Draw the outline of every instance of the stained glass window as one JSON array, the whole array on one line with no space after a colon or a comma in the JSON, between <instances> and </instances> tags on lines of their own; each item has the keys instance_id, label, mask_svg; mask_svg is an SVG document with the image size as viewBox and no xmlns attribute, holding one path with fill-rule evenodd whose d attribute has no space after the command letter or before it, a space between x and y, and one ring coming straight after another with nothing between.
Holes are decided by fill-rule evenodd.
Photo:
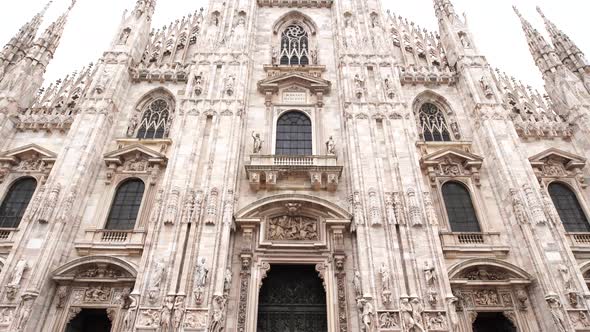
<instances>
[{"instance_id":1,"label":"stained glass window","mask_svg":"<svg viewBox=\"0 0 590 332\"><path fill-rule=\"evenodd\" d=\"M565 185L558 183L553 183L549 185L548 190L554 204L557 210L561 220L567 232L590 232L590 226L586 216L574 192Z\"/></svg>"},{"instance_id":2,"label":"stained glass window","mask_svg":"<svg viewBox=\"0 0 590 332\"><path fill-rule=\"evenodd\" d=\"M477 233L481 232L480 226L476 214L472 200L469 192L465 186L456 182L446 182L442 188L442 193L451 229L454 232L470 232Z\"/></svg>"},{"instance_id":3,"label":"stained glass window","mask_svg":"<svg viewBox=\"0 0 590 332\"><path fill-rule=\"evenodd\" d=\"M23 216L35 191L38 182L32 178L23 178L14 183L10 188L1 205L0 206L0 228L18 228L18 227Z\"/></svg>"},{"instance_id":4,"label":"stained glass window","mask_svg":"<svg viewBox=\"0 0 590 332\"><path fill-rule=\"evenodd\" d=\"M426 103L420 108L419 115L419 120L421 133L425 141L451 141L451 134L445 118L442 111L435 105L431 103Z\"/></svg>"},{"instance_id":5,"label":"stained glass window","mask_svg":"<svg viewBox=\"0 0 590 332\"><path fill-rule=\"evenodd\" d=\"M281 116L278 121L277 126L276 153L278 155L312 155L312 129L311 120L303 113L295 111L291 111Z\"/></svg>"},{"instance_id":6,"label":"stained glass window","mask_svg":"<svg viewBox=\"0 0 590 332\"><path fill-rule=\"evenodd\" d=\"M144 192L144 182L138 179L132 179L124 182L118 188L113 202L111 208L105 228L109 230L130 230L134 229Z\"/></svg>"},{"instance_id":7,"label":"stained glass window","mask_svg":"<svg viewBox=\"0 0 590 332\"><path fill-rule=\"evenodd\" d=\"M290 65L294 66L299 65L309 65L309 39L308 34L302 26L293 24L287 27L282 33L281 42L280 65Z\"/></svg>"},{"instance_id":8,"label":"stained glass window","mask_svg":"<svg viewBox=\"0 0 590 332\"><path fill-rule=\"evenodd\" d=\"M170 105L165 99L157 99L149 104L144 111L141 121L138 127L137 138L142 139L157 139L167 137L169 132Z\"/></svg>"}]
</instances>

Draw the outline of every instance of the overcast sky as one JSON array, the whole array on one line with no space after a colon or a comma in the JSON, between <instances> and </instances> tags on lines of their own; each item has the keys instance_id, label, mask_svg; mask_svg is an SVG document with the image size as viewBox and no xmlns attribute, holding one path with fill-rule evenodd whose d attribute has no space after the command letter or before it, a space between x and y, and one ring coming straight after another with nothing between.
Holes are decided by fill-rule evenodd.
<instances>
[{"instance_id":1,"label":"overcast sky","mask_svg":"<svg viewBox=\"0 0 590 332\"><path fill-rule=\"evenodd\" d=\"M492 65L537 88L543 85L540 74L533 62L518 20L512 9L512 4L517 4L522 13L538 28L544 32L543 22L535 10L535 5L540 5L547 16L571 37L585 53L590 53L590 39L586 34L588 27L588 13L590 9L590 0L453 0L458 13L466 12L479 49L486 56ZM133 8L135 0L80 0L71 14L62 42L46 74L46 80L53 81L99 58L111 41L124 10ZM22 25L44 6L46 0L27 0L5 1L0 12L0 47L6 43ZM381 0L386 8L430 30L438 29L431 0ZM207 4L206 0L159 0L154 22L154 27L159 27L198 9ZM44 22L44 27L67 7L71 0L55 0Z\"/></svg>"}]
</instances>

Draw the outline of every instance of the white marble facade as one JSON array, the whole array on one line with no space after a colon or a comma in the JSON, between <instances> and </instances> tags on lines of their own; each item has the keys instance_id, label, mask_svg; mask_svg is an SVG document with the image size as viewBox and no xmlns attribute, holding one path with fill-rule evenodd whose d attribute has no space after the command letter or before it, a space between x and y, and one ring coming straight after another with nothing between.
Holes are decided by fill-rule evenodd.
<instances>
[{"instance_id":1,"label":"white marble facade","mask_svg":"<svg viewBox=\"0 0 590 332\"><path fill-rule=\"evenodd\" d=\"M61 331L85 309L105 309L114 331L257 331L259 288L274 264L314 265L327 293L327 331L472 331L472 323L489 312L501 315L520 331L590 331L590 233L567 232L546 188L553 183L562 183L574 192L585 215L590 216L589 170L585 160L590 151L590 66L577 46L542 13L552 40L546 40L519 14L532 54L546 81L546 91L536 92L490 67L463 18L457 15L450 0L434 0L440 32L423 31L407 20L383 10L380 0L210 0L208 6L151 34L156 0L138 0L135 8L126 14L110 47L98 62L37 93L69 15L69 9L43 33L38 31L43 12L28 22L0 53L0 199L5 200L12 185L22 178L35 178L36 188L17 227L0 229L0 331ZM134 227L126 230L105 229L113 200L122 183L133 178L145 187ZM453 232L443 199L444 183L461 183L469 192L478 219L478 232ZM311 137L306 156L282 155L278 119L295 110L311 122ZM445 141L432 142L424 126L425 106L439 111L434 122ZM283 47L286 32L300 37L305 46L293 49Z\"/></svg>"}]
</instances>

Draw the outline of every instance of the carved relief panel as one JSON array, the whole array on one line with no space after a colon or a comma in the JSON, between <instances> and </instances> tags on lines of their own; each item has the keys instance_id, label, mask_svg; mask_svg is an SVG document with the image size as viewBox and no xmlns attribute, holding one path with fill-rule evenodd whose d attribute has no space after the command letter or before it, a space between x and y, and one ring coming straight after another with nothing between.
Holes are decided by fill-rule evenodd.
<instances>
[{"instance_id":1,"label":"carved relief panel","mask_svg":"<svg viewBox=\"0 0 590 332\"><path fill-rule=\"evenodd\" d=\"M0 154L0 185L7 179L15 179L24 176L30 176L36 178L40 184L44 184L56 160L56 154L35 144L31 144L26 146L5 152Z\"/></svg>"}]
</instances>

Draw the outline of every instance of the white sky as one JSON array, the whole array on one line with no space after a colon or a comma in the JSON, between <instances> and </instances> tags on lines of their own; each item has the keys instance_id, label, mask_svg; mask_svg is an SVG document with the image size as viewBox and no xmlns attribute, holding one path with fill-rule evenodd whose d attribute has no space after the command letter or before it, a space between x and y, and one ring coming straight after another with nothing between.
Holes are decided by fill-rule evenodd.
<instances>
[{"instance_id":1,"label":"white sky","mask_svg":"<svg viewBox=\"0 0 590 332\"><path fill-rule=\"evenodd\" d=\"M467 12L470 26L480 50L492 65L537 88L543 85L540 74L533 62L518 20L512 9L512 5L516 4L524 15L539 29L545 32L542 21L535 9L535 5L540 5L547 16L571 37L585 53L590 53L590 39L585 35L590 4L588 0L453 0L458 13ZM115 33L124 10L133 8L135 0L79 0L72 12L60 47L46 73L46 82L53 81L98 59L108 46ZM5 1L0 12L0 48L16 33L19 28L44 6L46 0L29 0ZM396 14L411 20L428 30L438 30L432 0L382 0L384 6ZM207 0L159 0L154 21L154 27L159 27L207 5ZM71 0L55 0L45 19L44 27L67 7Z\"/></svg>"}]
</instances>

